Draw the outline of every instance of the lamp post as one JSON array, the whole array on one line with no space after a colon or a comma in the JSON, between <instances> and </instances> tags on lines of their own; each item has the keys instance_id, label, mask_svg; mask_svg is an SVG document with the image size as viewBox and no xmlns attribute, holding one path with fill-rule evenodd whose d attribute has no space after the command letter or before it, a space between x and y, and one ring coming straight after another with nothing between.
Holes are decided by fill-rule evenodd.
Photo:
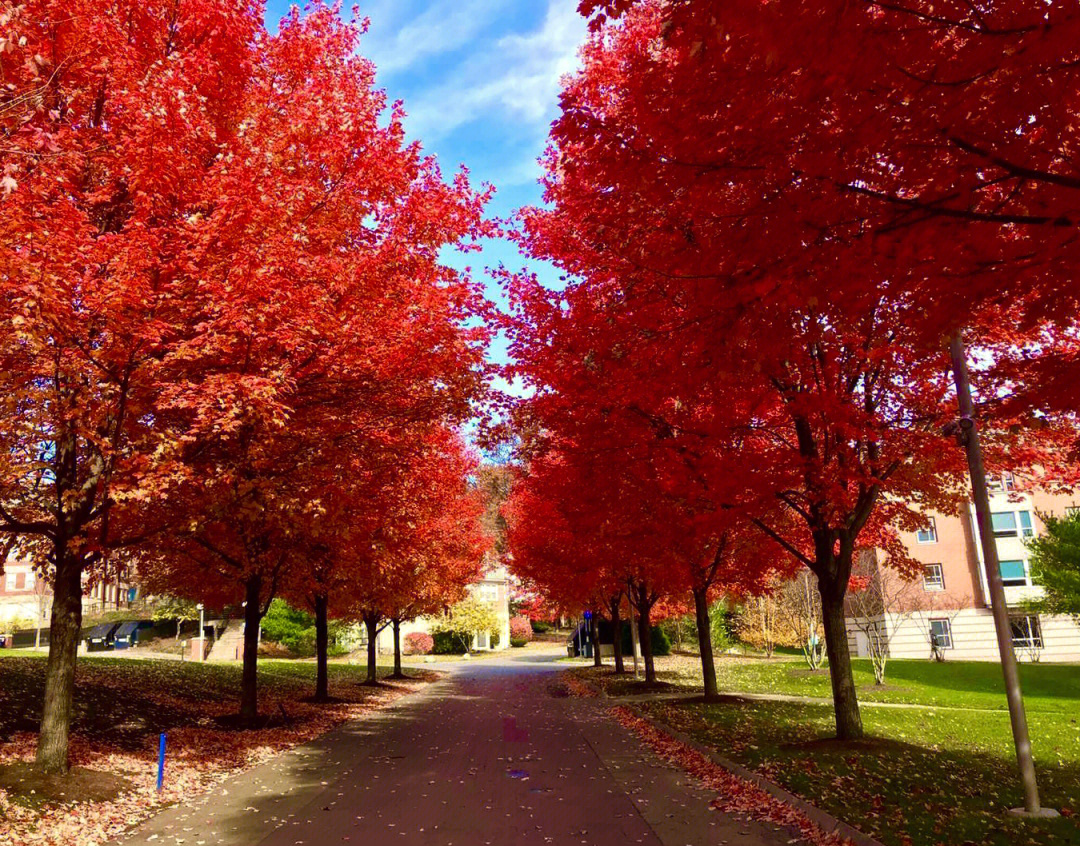
<instances>
[{"instance_id":1,"label":"lamp post","mask_svg":"<svg viewBox=\"0 0 1080 846\"><path fill-rule=\"evenodd\" d=\"M205 661L205 634L204 611L204 606L202 603L198 603L196 607L199 612L200 617L199 638L199 661Z\"/></svg>"},{"instance_id":2,"label":"lamp post","mask_svg":"<svg viewBox=\"0 0 1080 846\"><path fill-rule=\"evenodd\" d=\"M1038 817L1058 816L1057 811L1041 807L1016 659L1013 651L1007 604L1000 572L999 558L992 526L988 491L976 417L970 386L963 335L959 331L951 338L950 353L961 418L948 427L945 433L955 435L959 444L965 448L976 515L977 531L983 554L983 562L999 651L1014 742L1024 795L1024 807L1011 812Z\"/></svg>"}]
</instances>

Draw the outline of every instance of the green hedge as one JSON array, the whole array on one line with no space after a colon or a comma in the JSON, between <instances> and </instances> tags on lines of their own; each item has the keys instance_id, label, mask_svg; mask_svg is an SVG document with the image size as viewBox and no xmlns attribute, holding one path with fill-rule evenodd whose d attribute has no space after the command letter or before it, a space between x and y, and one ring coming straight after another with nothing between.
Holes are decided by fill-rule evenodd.
<instances>
[{"instance_id":1,"label":"green hedge","mask_svg":"<svg viewBox=\"0 0 1080 846\"><path fill-rule=\"evenodd\" d=\"M459 655L468 652L471 644L471 636L467 637L463 637L456 633L448 632L433 632L433 644L432 653L439 655Z\"/></svg>"},{"instance_id":2,"label":"green hedge","mask_svg":"<svg viewBox=\"0 0 1080 846\"><path fill-rule=\"evenodd\" d=\"M652 650L654 656L665 656L670 654L671 650L670 640L660 627L655 625L650 627ZM632 638L630 629L630 625L624 622L622 629L622 651L625 656L632 656Z\"/></svg>"}]
</instances>

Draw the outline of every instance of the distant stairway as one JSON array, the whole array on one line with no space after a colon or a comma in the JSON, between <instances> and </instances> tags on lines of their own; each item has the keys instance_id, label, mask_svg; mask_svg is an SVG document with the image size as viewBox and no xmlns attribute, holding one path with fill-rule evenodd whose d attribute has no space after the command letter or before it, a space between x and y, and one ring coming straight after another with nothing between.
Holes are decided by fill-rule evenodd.
<instances>
[{"instance_id":1,"label":"distant stairway","mask_svg":"<svg viewBox=\"0 0 1080 846\"><path fill-rule=\"evenodd\" d=\"M243 622L231 620L225 624L224 629L216 640L207 657L207 661L237 661L242 659L244 626Z\"/></svg>"}]
</instances>

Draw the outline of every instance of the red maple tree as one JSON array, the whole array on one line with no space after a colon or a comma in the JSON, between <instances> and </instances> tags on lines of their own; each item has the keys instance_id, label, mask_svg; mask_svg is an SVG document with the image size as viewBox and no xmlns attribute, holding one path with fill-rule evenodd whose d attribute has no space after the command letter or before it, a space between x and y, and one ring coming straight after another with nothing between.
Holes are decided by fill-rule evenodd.
<instances>
[{"instance_id":1,"label":"red maple tree","mask_svg":"<svg viewBox=\"0 0 1080 846\"><path fill-rule=\"evenodd\" d=\"M644 468L630 490L654 484L696 509L701 500L750 524L816 573L822 595L838 734L857 738L862 732L850 667L842 604L858 547L885 546L895 567L907 565L895 532L916 527L924 510L953 510L961 495L962 455L946 447L940 431L954 414L942 337L928 328L918 275L902 261L906 233L890 234L882 200L822 179L858 140L823 116L817 98L826 80L805 81L784 53L785 76L772 70L782 44L799 29L777 7L748 2L713 10L694 3L644 3L599 29L584 51L584 70L567 83L547 156L546 208L524 210L522 240L531 255L553 260L571 276L565 291L545 291L525 277L511 281L518 311L515 372L538 389L522 427L527 440L553 430L586 451L607 450L609 468L631 463ZM989 434L1004 448L1014 446L1004 417ZM781 26L786 34L764 45L760 33ZM678 539L662 538L675 557ZM653 597L637 588L639 606Z\"/></svg>"},{"instance_id":2,"label":"red maple tree","mask_svg":"<svg viewBox=\"0 0 1080 846\"><path fill-rule=\"evenodd\" d=\"M142 532L126 515L129 505L156 496L154 481L145 474L145 460L162 443L151 412L161 393L161 368L192 316L189 246L196 219L213 196L211 170L226 139L253 60L251 45L261 24L254 7L214 3L52 2L37 0L4 9L0 26L0 73L6 85L0 100L0 304L0 319L7 328L0 338L0 529L12 535L52 582L53 610L38 764L48 771L65 771L84 586L115 572L123 560L108 551Z\"/></svg>"}]
</instances>

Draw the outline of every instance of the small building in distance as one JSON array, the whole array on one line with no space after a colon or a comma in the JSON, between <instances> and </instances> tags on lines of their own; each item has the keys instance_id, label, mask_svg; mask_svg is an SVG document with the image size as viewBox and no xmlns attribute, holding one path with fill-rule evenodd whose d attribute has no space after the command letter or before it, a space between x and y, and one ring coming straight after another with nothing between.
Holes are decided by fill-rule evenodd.
<instances>
[{"instance_id":1,"label":"small building in distance","mask_svg":"<svg viewBox=\"0 0 1080 846\"><path fill-rule=\"evenodd\" d=\"M39 626L47 630L51 622L52 590L48 579L43 577L30 562L11 555L5 563L3 575L0 579L0 630L0 634L9 634L16 630L34 629ZM89 575L84 575L83 610L84 621L109 612L130 610L137 603L138 589L125 579L102 582L89 586Z\"/></svg>"},{"instance_id":2,"label":"small building in distance","mask_svg":"<svg viewBox=\"0 0 1080 846\"><path fill-rule=\"evenodd\" d=\"M502 650L509 647L510 633L510 607L511 577L506 565L493 557L480 580L467 587L470 595L493 606L498 622L497 636L493 638L487 633L474 633L472 651ZM437 618L423 617L402 623L400 633L403 649L406 636L414 632L431 633ZM393 633L389 626L378 635L377 648L380 654L393 654ZM359 632L364 635L363 626Z\"/></svg>"},{"instance_id":3,"label":"small building in distance","mask_svg":"<svg viewBox=\"0 0 1080 846\"><path fill-rule=\"evenodd\" d=\"M11 557L5 562L4 573L0 580L0 628L5 634L8 628L30 628L35 626L40 618L42 625L47 625L52 601L51 590L37 575L32 565L27 562Z\"/></svg>"},{"instance_id":4,"label":"small building in distance","mask_svg":"<svg viewBox=\"0 0 1080 846\"><path fill-rule=\"evenodd\" d=\"M978 542L974 505L969 502L959 515L928 514L926 524L919 532L901 534L907 553L923 565L922 578L908 584L883 563L882 551L865 554L860 564L863 575L880 579L873 608L858 599L848 601L848 640L853 655L868 656L866 621L887 631L888 651L892 658L929 658L937 648L946 660L1000 660L981 548ZM1080 627L1071 616L1031 614L1024 602L1041 597L1043 590L1032 579L1027 541L1045 530L1038 513L1061 516L1080 508L1080 496L1055 494L1039 490L1022 490L1011 473L991 478L991 514L1016 655L1020 660L1080 662Z\"/></svg>"}]
</instances>

